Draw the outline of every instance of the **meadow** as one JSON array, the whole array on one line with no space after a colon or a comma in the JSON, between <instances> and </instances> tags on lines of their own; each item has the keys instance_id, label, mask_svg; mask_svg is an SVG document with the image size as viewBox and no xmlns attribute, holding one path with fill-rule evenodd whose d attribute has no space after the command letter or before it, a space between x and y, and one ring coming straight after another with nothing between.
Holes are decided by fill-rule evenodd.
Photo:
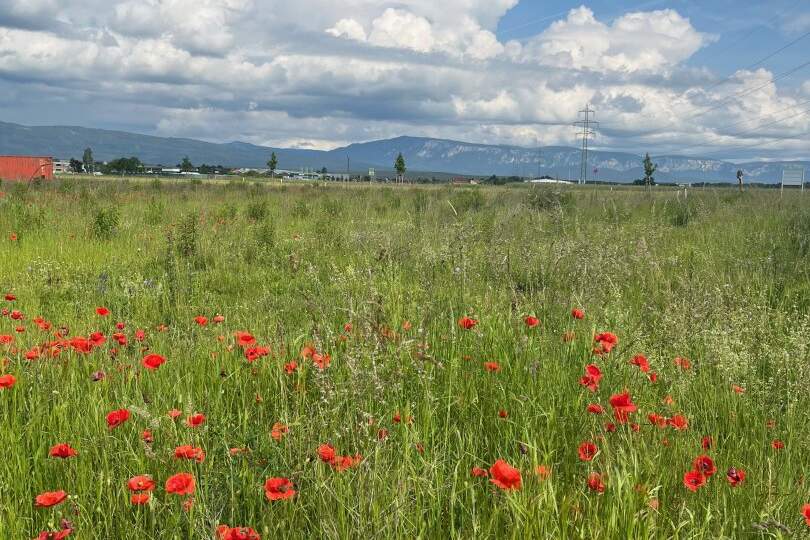
<instances>
[{"instance_id":1,"label":"meadow","mask_svg":"<svg viewBox=\"0 0 810 540\"><path fill-rule=\"evenodd\" d=\"M685 195L671 189L387 186L255 182L195 183L70 178L39 186L0 184L0 449L0 538L156 539L357 538L803 538L810 532L810 486L807 481L810 430L810 195L769 190L696 189Z\"/></svg>"}]
</instances>

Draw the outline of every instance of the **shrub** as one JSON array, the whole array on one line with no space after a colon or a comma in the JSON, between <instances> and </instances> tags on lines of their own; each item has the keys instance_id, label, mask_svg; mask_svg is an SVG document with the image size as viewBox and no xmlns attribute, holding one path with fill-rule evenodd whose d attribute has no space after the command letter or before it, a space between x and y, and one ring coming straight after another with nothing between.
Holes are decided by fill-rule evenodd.
<instances>
[{"instance_id":1,"label":"shrub","mask_svg":"<svg viewBox=\"0 0 810 540\"><path fill-rule=\"evenodd\" d=\"M113 237L117 234L120 224L120 212L116 207L112 207L102 208L96 212L93 219L92 230L95 237L102 239L109 239Z\"/></svg>"},{"instance_id":2,"label":"shrub","mask_svg":"<svg viewBox=\"0 0 810 540\"><path fill-rule=\"evenodd\" d=\"M553 188L541 187L534 187L529 190L526 200L527 206L531 209L537 211L564 210L572 206L574 201L572 193Z\"/></svg>"}]
</instances>

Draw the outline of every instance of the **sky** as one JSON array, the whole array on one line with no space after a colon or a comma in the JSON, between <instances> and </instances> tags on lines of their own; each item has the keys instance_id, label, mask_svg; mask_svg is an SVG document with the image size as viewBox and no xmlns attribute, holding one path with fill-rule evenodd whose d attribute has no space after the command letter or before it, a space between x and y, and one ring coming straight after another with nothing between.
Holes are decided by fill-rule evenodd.
<instances>
[{"instance_id":1,"label":"sky","mask_svg":"<svg viewBox=\"0 0 810 540\"><path fill-rule=\"evenodd\" d=\"M407 135L446 138L477 143L575 146L578 112L590 103L600 124L592 145L599 149L737 160L810 159L810 0L591 0L584 3L549 0L0 0L0 120L28 125L75 125L223 142L236 140L277 147L330 149L351 143Z\"/></svg>"}]
</instances>

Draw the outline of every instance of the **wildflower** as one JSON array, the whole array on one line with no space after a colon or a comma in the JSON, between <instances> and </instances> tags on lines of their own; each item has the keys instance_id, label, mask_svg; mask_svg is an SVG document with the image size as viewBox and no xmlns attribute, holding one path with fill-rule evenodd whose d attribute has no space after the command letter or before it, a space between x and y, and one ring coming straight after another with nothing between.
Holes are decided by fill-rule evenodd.
<instances>
[{"instance_id":1,"label":"wildflower","mask_svg":"<svg viewBox=\"0 0 810 540\"><path fill-rule=\"evenodd\" d=\"M150 476L146 475L137 475L130 478L127 483L127 486L130 491L135 492L152 491L155 487L155 482Z\"/></svg>"},{"instance_id":2,"label":"wildflower","mask_svg":"<svg viewBox=\"0 0 810 540\"><path fill-rule=\"evenodd\" d=\"M149 430L144 430L142 434L142 439L145 443L149 444L153 443L154 440L152 432Z\"/></svg>"},{"instance_id":3,"label":"wildflower","mask_svg":"<svg viewBox=\"0 0 810 540\"><path fill-rule=\"evenodd\" d=\"M195 479L193 475L184 472L173 475L166 480L165 487L166 492L169 493L179 495L192 495L195 491Z\"/></svg>"},{"instance_id":4,"label":"wildflower","mask_svg":"<svg viewBox=\"0 0 810 540\"><path fill-rule=\"evenodd\" d=\"M106 421L109 429L113 429L118 426L127 421L130 416L130 412L126 409L121 409L110 412L107 416Z\"/></svg>"},{"instance_id":5,"label":"wildflower","mask_svg":"<svg viewBox=\"0 0 810 540\"><path fill-rule=\"evenodd\" d=\"M598 451L597 447L594 443L590 442L584 442L580 444L578 449L578 453L580 460L588 462L593 460Z\"/></svg>"},{"instance_id":6,"label":"wildflower","mask_svg":"<svg viewBox=\"0 0 810 540\"><path fill-rule=\"evenodd\" d=\"M471 475L474 477L488 477L489 473L488 474L487 470L480 467L474 466L471 470Z\"/></svg>"},{"instance_id":7,"label":"wildflower","mask_svg":"<svg viewBox=\"0 0 810 540\"><path fill-rule=\"evenodd\" d=\"M318 448L318 454L322 462L331 463L335 460L336 454L335 450L333 446L329 444L321 444Z\"/></svg>"},{"instance_id":8,"label":"wildflower","mask_svg":"<svg viewBox=\"0 0 810 540\"><path fill-rule=\"evenodd\" d=\"M682 415L678 414L671 417L668 421L669 425L676 430L681 431L686 430L688 426L688 422L687 418Z\"/></svg>"},{"instance_id":9,"label":"wildflower","mask_svg":"<svg viewBox=\"0 0 810 540\"><path fill-rule=\"evenodd\" d=\"M219 314L215 316L214 316L212 320L214 323L219 324L223 323L225 321L225 317L223 315Z\"/></svg>"},{"instance_id":10,"label":"wildflower","mask_svg":"<svg viewBox=\"0 0 810 540\"><path fill-rule=\"evenodd\" d=\"M637 354L631 359L630 364L633 365L638 366L640 370L644 373L648 373L650 370L650 366L647 358L642 354Z\"/></svg>"},{"instance_id":11,"label":"wildflower","mask_svg":"<svg viewBox=\"0 0 810 540\"><path fill-rule=\"evenodd\" d=\"M205 453L202 448L196 447L189 445L183 445L175 448L174 457L178 459L183 459L194 460L200 463L204 461L205 457Z\"/></svg>"},{"instance_id":12,"label":"wildflower","mask_svg":"<svg viewBox=\"0 0 810 540\"><path fill-rule=\"evenodd\" d=\"M604 332L595 336L594 341L599 345L594 350L594 354L600 355L609 354L618 343L618 337L614 334L610 332Z\"/></svg>"},{"instance_id":13,"label":"wildflower","mask_svg":"<svg viewBox=\"0 0 810 540\"><path fill-rule=\"evenodd\" d=\"M727 470L726 474L726 478L729 483L731 487L735 487L744 481L746 476L745 472L741 469L732 467Z\"/></svg>"},{"instance_id":14,"label":"wildflower","mask_svg":"<svg viewBox=\"0 0 810 540\"><path fill-rule=\"evenodd\" d=\"M605 485L603 484L601 474L594 472L590 473L587 479L587 484L588 488L595 492L602 493L605 491Z\"/></svg>"},{"instance_id":15,"label":"wildflower","mask_svg":"<svg viewBox=\"0 0 810 540\"><path fill-rule=\"evenodd\" d=\"M508 417L508 412L505 410L501 409L498 413L499 417L504 419Z\"/></svg>"},{"instance_id":16,"label":"wildflower","mask_svg":"<svg viewBox=\"0 0 810 540\"><path fill-rule=\"evenodd\" d=\"M40 532L38 536L33 540L64 540L74 531L70 528L66 528L59 531L54 532L50 531L44 531Z\"/></svg>"},{"instance_id":17,"label":"wildflower","mask_svg":"<svg viewBox=\"0 0 810 540\"><path fill-rule=\"evenodd\" d=\"M142 493L135 493L131 494L130 499L131 504L136 506L140 505L144 505L148 504L151 499L151 493L147 492Z\"/></svg>"},{"instance_id":18,"label":"wildflower","mask_svg":"<svg viewBox=\"0 0 810 540\"><path fill-rule=\"evenodd\" d=\"M234 334L238 345L243 348L248 347L256 343L256 340L250 333L242 331L236 331Z\"/></svg>"},{"instance_id":19,"label":"wildflower","mask_svg":"<svg viewBox=\"0 0 810 540\"><path fill-rule=\"evenodd\" d=\"M587 406L587 412L591 413L592 414L602 414L604 413L604 409L600 404L596 404L592 403Z\"/></svg>"},{"instance_id":20,"label":"wildflower","mask_svg":"<svg viewBox=\"0 0 810 540\"><path fill-rule=\"evenodd\" d=\"M538 318L533 316L528 316L524 318L524 322L529 329L534 328L539 325L540 322Z\"/></svg>"},{"instance_id":21,"label":"wildflower","mask_svg":"<svg viewBox=\"0 0 810 540\"><path fill-rule=\"evenodd\" d=\"M175 419L179 417L182 413L180 410L176 409L172 409L167 413L170 418L174 420Z\"/></svg>"},{"instance_id":22,"label":"wildflower","mask_svg":"<svg viewBox=\"0 0 810 540\"><path fill-rule=\"evenodd\" d=\"M43 492L35 497L35 506L39 508L50 507L60 504L66 499L67 495L65 491L60 490L52 492Z\"/></svg>"},{"instance_id":23,"label":"wildflower","mask_svg":"<svg viewBox=\"0 0 810 540\"><path fill-rule=\"evenodd\" d=\"M544 480L548 478L551 473L551 469L544 465L539 465L535 467L535 473L540 479Z\"/></svg>"},{"instance_id":24,"label":"wildflower","mask_svg":"<svg viewBox=\"0 0 810 540\"><path fill-rule=\"evenodd\" d=\"M152 353L145 356L142 360L142 365L150 370L156 370L167 360L162 355Z\"/></svg>"},{"instance_id":25,"label":"wildflower","mask_svg":"<svg viewBox=\"0 0 810 540\"><path fill-rule=\"evenodd\" d=\"M810 504L804 504L802 507L802 516L804 517L806 525L810 526Z\"/></svg>"},{"instance_id":26,"label":"wildflower","mask_svg":"<svg viewBox=\"0 0 810 540\"><path fill-rule=\"evenodd\" d=\"M710 436L704 436L701 441L701 445L704 450L708 450L709 449L714 445L714 441L712 437Z\"/></svg>"},{"instance_id":27,"label":"wildflower","mask_svg":"<svg viewBox=\"0 0 810 540\"><path fill-rule=\"evenodd\" d=\"M199 413L197 413L190 416L186 419L186 425L189 427L198 427L206 422L206 415Z\"/></svg>"},{"instance_id":28,"label":"wildflower","mask_svg":"<svg viewBox=\"0 0 810 540\"><path fill-rule=\"evenodd\" d=\"M691 367L691 363L689 359L681 357L676 357L674 360L675 365L679 367L683 370L689 370Z\"/></svg>"},{"instance_id":29,"label":"wildflower","mask_svg":"<svg viewBox=\"0 0 810 540\"><path fill-rule=\"evenodd\" d=\"M226 525L221 525L217 527L217 540L260 540L260 536L254 529L247 527L230 527Z\"/></svg>"},{"instance_id":30,"label":"wildflower","mask_svg":"<svg viewBox=\"0 0 810 540\"><path fill-rule=\"evenodd\" d=\"M635 412L637 409L636 405L632 403L632 399L627 391L622 392L624 393L613 395L611 396L609 401L614 411L614 415L617 421L622 424L627 422L629 413Z\"/></svg>"},{"instance_id":31,"label":"wildflower","mask_svg":"<svg viewBox=\"0 0 810 540\"><path fill-rule=\"evenodd\" d=\"M701 471L693 469L685 473L683 479L683 483L686 488L693 492L695 492L706 483L706 477Z\"/></svg>"},{"instance_id":32,"label":"wildflower","mask_svg":"<svg viewBox=\"0 0 810 540\"><path fill-rule=\"evenodd\" d=\"M771 447L775 450L779 450L783 449L785 445L784 444L781 440L776 439L771 442Z\"/></svg>"},{"instance_id":33,"label":"wildflower","mask_svg":"<svg viewBox=\"0 0 810 540\"><path fill-rule=\"evenodd\" d=\"M486 371L491 372L500 372L501 368L501 366L496 362L486 362L483 364Z\"/></svg>"},{"instance_id":34,"label":"wildflower","mask_svg":"<svg viewBox=\"0 0 810 540\"><path fill-rule=\"evenodd\" d=\"M76 450L72 448L69 444L65 443L61 443L55 445L50 448L49 453L50 457L65 459L79 455Z\"/></svg>"},{"instance_id":35,"label":"wildflower","mask_svg":"<svg viewBox=\"0 0 810 540\"><path fill-rule=\"evenodd\" d=\"M576 308L573 308L571 312L571 316L575 319L580 320L584 319L585 315L584 311L580 309Z\"/></svg>"},{"instance_id":36,"label":"wildflower","mask_svg":"<svg viewBox=\"0 0 810 540\"><path fill-rule=\"evenodd\" d=\"M100 316L105 317L109 315L111 311L107 308L102 306L101 307L97 307L95 311Z\"/></svg>"},{"instance_id":37,"label":"wildflower","mask_svg":"<svg viewBox=\"0 0 810 540\"><path fill-rule=\"evenodd\" d=\"M288 478L280 477L273 477L266 480L264 487L266 498L270 501L289 499L294 496L297 492L293 489L293 485Z\"/></svg>"},{"instance_id":38,"label":"wildflower","mask_svg":"<svg viewBox=\"0 0 810 540\"><path fill-rule=\"evenodd\" d=\"M296 370L298 366L297 362L293 361L289 362L284 365L284 371L289 375L293 374Z\"/></svg>"},{"instance_id":39,"label":"wildflower","mask_svg":"<svg viewBox=\"0 0 810 540\"><path fill-rule=\"evenodd\" d=\"M521 487L521 475L519 470L513 467L503 460L499 459L492 466L489 471L492 477L490 481L498 487L504 490L519 490Z\"/></svg>"},{"instance_id":40,"label":"wildflower","mask_svg":"<svg viewBox=\"0 0 810 540\"><path fill-rule=\"evenodd\" d=\"M478 321L467 316L462 316L458 321L458 326L465 330L470 330L474 328L478 323Z\"/></svg>"},{"instance_id":41,"label":"wildflower","mask_svg":"<svg viewBox=\"0 0 810 540\"><path fill-rule=\"evenodd\" d=\"M314 353L312 357L313 362L318 366L319 370L323 370L330 366L331 359L330 355L326 354Z\"/></svg>"},{"instance_id":42,"label":"wildflower","mask_svg":"<svg viewBox=\"0 0 810 540\"><path fill-rule=\"evenodd\" d=\"M271 432L271 437L277 442L281 441L284 436L289 432L289 428L281 422L277 422L273 424Z\"/></svg>"},{"instance_id":43,"label":"wildflower","mask_svg":"<svg viewBox=\"0 0 810 540\"><path fill-rule=\"evenodd\" d=\"M4 389L8 389L12 388L15 384L17 380L15 376L11 374L0 375L0 390Z\"/></svg>"},{"instance_id":44,"label":"wildflower","mask_svg":"<svg viewBox=\"0 0 810 540\"><path fill-rule=\"evenodd\" d=\"M206 326L208 322L208 318L202 315L199 315L194 318L195 321L198 326Z\"/></svg>"},{"instance_id":45,"label":"wildflower","mask_svg":"<svg viewBox=\"0 0 810 540\"><path fill-rule=\"evenodd\" d=\"M706 478L710 478L717 470L715 465L713 461L709 456L705 455L701 455L694 460L693 465L693 469L702 473Z\"/></svg>"},{"instance_id":46,"label":"wildflower","mask_svg":"<svg viewBox=\"0 0 810 540\"><path fill-rule=\"evenodd\" d=\"M594 364L590 364L585 367L585 374L580 380L580 384L594 393L598 390L599 383L603 375L599 367Z\"/></svg>"}]
</instances>

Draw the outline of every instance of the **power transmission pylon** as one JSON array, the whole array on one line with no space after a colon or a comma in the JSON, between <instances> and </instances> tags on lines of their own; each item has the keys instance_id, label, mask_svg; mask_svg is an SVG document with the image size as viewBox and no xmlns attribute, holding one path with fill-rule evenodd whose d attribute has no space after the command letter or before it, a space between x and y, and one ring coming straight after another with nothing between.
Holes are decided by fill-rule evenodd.
<instances>
[{"instance_id":1,"label":"power transmission pylon","mask_svg":"<svg viewBox=\"0 0 810 540\"><path fill-rule=\"evenodd\" d=\"M599 122L592 120L591 116L595 115L595 111L591 109L588 104L584 110L579 111L579 115L581 119L573 124L582 131L577 132L577 137L582 137L582 148L581 167L579 183L584 185L587 181L588 171L588 149L589 137L594 136L596 127L598 129Z\"/></svg>"}]
</instances>

